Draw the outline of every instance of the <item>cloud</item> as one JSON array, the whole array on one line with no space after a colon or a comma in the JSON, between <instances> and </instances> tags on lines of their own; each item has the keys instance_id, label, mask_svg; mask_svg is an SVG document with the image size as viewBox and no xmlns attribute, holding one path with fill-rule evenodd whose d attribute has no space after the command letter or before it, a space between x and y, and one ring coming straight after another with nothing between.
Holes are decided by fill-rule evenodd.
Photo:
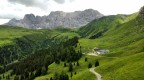
<instances>
[{"instance_id":1,"label":"cloud","mask_svg":"<svg viewBox=\"0 0 144 80\"><path fill-rule=\"evenodd\" d=\"M48 15L50 11L48 10L50 9L43 9L35 7L28 7L24 5L15 3L11 3L7 1L9 0L0 0L0 3L2 3L0 6L0 19L13 19L11 18L22 19L26 13L27 14L34 13L32 14L43 16L44 15Z\"/></svg>"},{"instance_id":2,"label":"cloud","mask_svg":"<svg viewBox=\"0 0 144 80\"><path fill-rule=\"evenodd\" d=\"M48 4L49 0L9 0L7 1L13 4L18 4L16 3L24 5L28 7L38 7L42 9L48 8L47 7L47 6L49 3Z\"/></svg>"},{"instance_id":3,"label":"cloud","mask_svg":"<svg viewBox=\"0 0 144 80\"><path fill-rule=\"evenodd\" d=\"M29 0L7 0L10 2L14 3L18 3L23 4L27 6L34 6L39 4L37 2L39 1Z\"/></svg>"},{"instance_id":4,"label":"cloud","mask_svg":"<svg viewBox=\"0 0 144 80\"><path fill-rule=\"evenodd\" d=\"M39 16L47 15L52 11L58 11L71 12L79 10L84 10L90 8L97 10L106 15L123 14L129 14L135 12L137 12L141 6L142 7L144 4L144 0L132 0L134 1L128 0L95 0L0 0L0 19L9 19L14 18L21 19L23 18L25 14L29 14L32 13L36 15L41 15ZM135 4L136 3L138 4ZM106 6L103 6L104 5Z\"/></svg>"},{"instance_id":5,"label":"cloud","mask_svg":"<svg viewBox=\"0 0 144 80\"><path fill-rule=\"evenodd\" d=\"M67 1L72 2L76 0L53 0L56 2L60 4L62 4L66 2Z\"/></svg>"},{"instance_id":6,"label":"cloud","mask_svg":"<svg viewBox=\"0 0 144 80\"><path fill-rule=\"evenodd\" d=\"M56 2L61 4L65 3L65 0L53 0Z\"/></svg>"},{"instance_id":7,"label":"cloud","mask_svg":"<svg viewBox=\"0 0 144 80\"><path fill-rule=\"evenodd\" d=\"M66 2L66 1L66 0L9 0L7 1L10 2L14 4L18 4L16 3L24 5L28 7L38 7L44 9L42 8L47 8L49 4L50 1L53 1L59 4L62 4ZM71 2L75 1L73 0L67 0L68 1Z\"/></svg>"},{"instance_id":8,"label":"cloud","mask_svg":"<svg viewBox=\"0 0 144 80\"><path fill-rule=\"evenodd\" d=\"M10 19L0 19L0 25L3 24L7 23Z\"/></svg>"},{"instance_id":9,"label":"cloud","mask_svg":"<svg viewBox=\"0 0 144 80\"><path fill-rule=\"evenodd\" d=\"M76 1L74 0L68 0L71 2Z\"/></svg>"},{"instance_id":10,"label":"cloud","mask_svg":"<svg viewBox=\"0 0 144 80\"><path fill-rule=\"evenodd\" d=\"M16 18L20 18L16 15L10 14L0 14L0 19L9 19Z\"/></svg>"}]
</instances>

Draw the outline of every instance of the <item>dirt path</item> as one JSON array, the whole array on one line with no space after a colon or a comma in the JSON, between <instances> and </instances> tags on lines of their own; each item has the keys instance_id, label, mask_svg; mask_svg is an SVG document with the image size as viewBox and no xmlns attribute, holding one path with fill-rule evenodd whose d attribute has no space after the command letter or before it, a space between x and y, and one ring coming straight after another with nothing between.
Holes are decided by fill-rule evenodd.
<instances>
[{"instance_id":1,"label":"dirt path","mask_svg":"<svg viewBox=\"0 0 144 80\"><path fill-rule=\"evenodd\" d=\"M95 73L95 75L97 78L97 80L102 80L102 76L98 73L94 71L96 70L94 70L95 68L90 68L90 73L91 71L94 75ZM119 58L117 57L110 57L104 56L100 56L94 53L89 53L91 54L85 54L91 56L96 56L108 58Z\"/></svg>"},{"instance_id":2,"label":"dirt path","mask_svg":"<svg viewBox=\"0 0 144 80\"><path fill-rule=\"evenodd\" d=\"M90 54L86 54L86 55L93 56L99 56L97 54L91 53Z\"/></svg>"},{"instance_id":3,"label":"dirt path","mask_svg":"<svg viewBox=\"0 0 144 80\"><path fill-rule=\"evenodd\" d=\"M94 70L95 68L90 68L90 72L92 72L93 73L93 75L94 73L97 78L97 80L102 80L102 76L98 73L94 71L96 70Z\"/></svg>"}]
</instances>

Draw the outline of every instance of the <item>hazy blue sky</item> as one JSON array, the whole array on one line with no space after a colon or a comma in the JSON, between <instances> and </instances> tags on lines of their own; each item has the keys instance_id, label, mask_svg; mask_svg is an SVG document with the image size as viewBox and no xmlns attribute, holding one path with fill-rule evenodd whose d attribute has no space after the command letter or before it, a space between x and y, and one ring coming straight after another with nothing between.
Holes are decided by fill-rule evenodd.
<instances>
[{"instance_id":1,"label":"hazy blue sky","mask_svg":"<svg viewBox=\"0 0 144 80\"><path fill-rule=\"evenodd\" d=\"M122 14L130 14L139 11L140 7L144 6L144 0L0 0L1 5L0 6L0 24L5 22L10 19L14 18L21 19L26 14L32 13L36 15L41 15L39 16L47 15L52 11L58 11L71 12L79 10L83 10L91 8L97 10L103 14L105 15ZM5 19L5 21L1 20L4 19Z\"/></svg>"}]
</instances>

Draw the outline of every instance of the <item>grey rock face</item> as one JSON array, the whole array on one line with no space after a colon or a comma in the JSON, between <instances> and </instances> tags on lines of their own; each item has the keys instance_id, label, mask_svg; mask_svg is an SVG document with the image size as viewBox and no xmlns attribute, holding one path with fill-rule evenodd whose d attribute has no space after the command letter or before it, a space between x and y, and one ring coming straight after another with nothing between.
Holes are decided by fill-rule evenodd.
<instances>
[{"instance_id":1,"label":"grey rock face","mask_svg":"<svg viewBox=\"0 0 144 80\"><path fill-rule=\"evenodd\" d=\"M92 20L97 19L103 17L103 15L97 11L92 9L88 9L84 11L74 11L76 12L67 13L60 11L51 12L48 16L36 16L32 14L26 14L23 19L19 20L13 19L9 21L6 25L15 26L20 26L26 28L35 28L33 29L40 28L52 28L60 26L67 27L67 28L80 27L85 25L92 21Z\"/></svg>"}]
</instances>

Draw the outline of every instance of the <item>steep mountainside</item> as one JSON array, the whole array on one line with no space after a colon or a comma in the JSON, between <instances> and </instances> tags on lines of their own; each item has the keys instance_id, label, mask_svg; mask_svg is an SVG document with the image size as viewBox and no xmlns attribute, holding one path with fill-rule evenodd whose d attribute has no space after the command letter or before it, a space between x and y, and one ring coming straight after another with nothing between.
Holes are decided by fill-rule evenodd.
<instances>
[{"instance_id":1,"label":"steep mountainside","mask_svg":"<svg viewBox=\"0 0 144 80\"><path fill-rule=\"evenodd\" d=\"M144 66L144 59L143 61L144 55L144 35L144 18L143 12L144 14L144 8L141 8L140 12L139 13L135 13L126 17L127 18L122 19L118 25L109 27L107 31L103 32L100 36L93 39L87 39L83 38L84 39L79 40L80 43L83 48L82 50L85 52L94 48L95 47L101 48L104 49L109 49L110 51L110 53L106 54L101 55L103 56L107 56L108 58L115 57L115 59L111 61L106 61L105 64L100 63L100 66L96 68L96 71L102 75L102 79L105 80L143 80L144 78L144 74L143 70ZM94 27L95 27L96 35L98 31L101 30L99 27L97 31L97 27L99 26L96 26L97 22L88 24L91 26L86 26L82 27L85 28L90 27L94 29ZM95 33L92 33L90 34L92 37ZM113 24L108 21L106 21L110 24L108 25ZM86 33L86 30L83 29L84 33ZM115 18L114 22L116 20ZM104 22L103 24L105 24ZM87 37L89 38L89 36Z\"/></svg>"},{"instance_id":2,"label":"steep mountainside","mask_svg":"<svg viewBox=\"0 0 144 80\"><path fill-rule=\"evenodd\" d=\"M53 63L60 64L60 62L65 61L67 62L67 64L70 62L78 61L81 57L82 55L80 46L78 40L79 39L77 34L74 29L64 28L57 28L49 30L49 29L36 30L30 29L26 29L19 27L11 27L3 25L4 26L0 26L0 71L0 80L2 79L3 80L7 79L12 80L20 80L18 79L25 80L34 80L34 78L40 76L45 75L47 74L48 66ZM31 77L28 77L29 75L30 72L32 74ZM4 74L8 72L8 76L7 74ZM1 76L2 74L3 76L3 77ZM44 74L43 72L44 69ZM40 70L40 74L39 72Z\"/></svg>"},{"instance_id":3,"label":"steep mountainside","mask_svg":"<svg viewBox=\"0 0 144 80\"><path fill-rule=\"evenodd\" d=\"M85 26L84 26L79 29L79 35L80 33L81 37L85 37L93 39L97 38L103 35L103 33L108 31L110 29L116 26L117 26L123 22L123 20L128 16L124 15L113 15L109 16L105 16L101 18L97 19L94 20Z\"/></svg>"},{"instance_id":4,"label":"steep mountainside","mask_svg":"<svg viewBox=\"0 0 144 80\"><path fill-rule=\"evenodd\" d=\"M69 13L67 13L60 11L52 12L47 16L36 16L32 14L26 14L23 19L19 20L13 19L9 21L6 25L15 26L20 26L26 28L52 28L60 26L71 28L74 27L80 27L85 25L92 21L92 20L97 19L102 17L103 15L97 11L92 9L88 9L84 11L77 11Z\"/></svg>"},{"instance_id":5,"label":"steep mountainside","mask_svg":"<svg viewBox=\"0 0 144 80\"><path fill-rule=\"evenodd\" d=\"M52 30L36 30L26 29L19 27L0 26L0 36L1 34L0 39L0 65L5 65L14 61L18 59L22 59L22 58L27 56L25 55L29 55L37 50L50 47L51 46L53 46L59 44L59 43L71 38L75 36L78 36L75 32L70 30L70 29L57 28Z\"/></svg>"}]
</instances>

